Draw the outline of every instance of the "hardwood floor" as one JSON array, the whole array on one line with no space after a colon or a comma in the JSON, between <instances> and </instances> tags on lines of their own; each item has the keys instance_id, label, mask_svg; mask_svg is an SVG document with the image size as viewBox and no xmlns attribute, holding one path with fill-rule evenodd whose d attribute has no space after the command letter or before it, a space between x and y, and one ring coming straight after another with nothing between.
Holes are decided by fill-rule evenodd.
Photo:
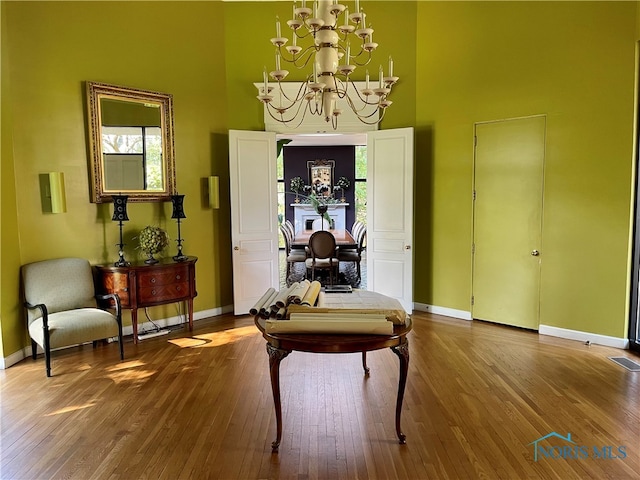
<instances>
[{"instance_id":1,"label":"hardwood floor","mask_svg":"<svg viewBox=\"0 0 640 480\"><path fill-rule=\"evenodd\" d=\"M0 373L0 478L5 479L264 479L271 478L294 479L577 479L640 479L640 373L629 372L606 357L633 355L628 352L544 336L513 328L414 313L414 330L409 335L411 357L402 421L408 444L399 446L395 433L394 417L399 361L389 349L368 354L371 376L363 376L360 355L320 355L293 353L281 362L283 437L278 455L271 452L271 442L275 437L275 420L265 343L249 317L226 316L197 322L192 336L184 329L134 345L129 338L125 346L126 361L119 361L117 345L87 346L53 353L53 378L45 378L43 358L27 359ZM556 438L541 440L536 462L533 442L553 431L575 443ZM622 457L619 447L624 447L625 458L595 458L594 450Z\"/></svg>"}]
</instances>

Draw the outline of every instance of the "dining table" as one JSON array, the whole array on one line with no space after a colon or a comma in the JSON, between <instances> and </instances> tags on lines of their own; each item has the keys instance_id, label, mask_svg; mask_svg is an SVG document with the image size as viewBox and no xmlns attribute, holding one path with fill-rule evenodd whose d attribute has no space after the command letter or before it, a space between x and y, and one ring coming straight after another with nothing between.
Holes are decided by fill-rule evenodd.
<instances>
[{"instance_id":1,"label":"dining table","mask_svg":"<svg viewBox=\"0 0 640 480\"><path fill-rule=\"evenodd\" d=\"M336 241L336 245L341 248L357 248L357 242L348 230L344 229L330 229L329 232L332 233ZM303 248L308 246L310 237L315 231L310 229L308 230L301 230L296 232L291 243L292 248Z\"/></svg>"}]
</instances>

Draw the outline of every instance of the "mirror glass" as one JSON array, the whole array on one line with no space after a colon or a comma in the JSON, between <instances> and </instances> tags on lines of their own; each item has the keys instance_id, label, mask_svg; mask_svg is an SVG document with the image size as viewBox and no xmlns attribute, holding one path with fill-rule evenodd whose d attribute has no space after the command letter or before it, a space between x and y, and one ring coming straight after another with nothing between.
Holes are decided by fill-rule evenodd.
<instances>
[{"instance_id":1,"label":"mirror glass","mask_svg":"<svg viewBox=\"0 0 640 480\"><path fill-rule=\"evenodd\" d=\"M335 162L332 160L315 160L313 161L308 161L307 163L309 171L309 184L312 188L312 190L317 196L330 197L333 190L333 173Z\"/></svg>"},{"instance_id":2,"label":"mirror glass","mask_svg":"<svg viewBox=\"0 0 640 480\"><path fill-rule=\"evenodd\" d=\"M162 93L91 82L87 82L87 104L89 108L91 177L92 202L99 203L111 201L111 195L124 194L129 195L129 201L167 201L175 191L175 172L174 157L172 95Z\"/></svg>"}]
</instances>

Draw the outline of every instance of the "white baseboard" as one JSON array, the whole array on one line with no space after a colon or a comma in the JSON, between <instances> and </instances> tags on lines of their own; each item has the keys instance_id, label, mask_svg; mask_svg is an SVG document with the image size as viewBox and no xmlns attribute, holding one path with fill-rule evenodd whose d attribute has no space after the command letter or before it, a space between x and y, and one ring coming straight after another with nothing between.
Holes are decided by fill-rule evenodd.
<instances>
[{"instance_id":1,"label":"white baseboard","mask_svg":"<svg viewBox=\"0 0 640 480\"><path fill-rule=\"evenodd\" d=\"M0 358L0 369L6 369L19 362L25 358L31 355L31 347L29 346L27 354L27 349L20 350L4 358Z\"/></svg>"},{"instance_id":2,"label":"white baseboard","mask_svg":"<svg viewBox=\"0 0 640 480\"><path fill-rule=\"evenodd\" d=\"M588 341L592 344L596 344L623 349L628 349L629 345L628 339L614 337L579 331L544 325L540 324L539 327L539 334L584 342Z\"/></svg>"},{"instance_id":3,"label":"white baseboard","mask_svg":"<svg viewBox=\"0 0 640 480\"><path fill-rule=\"evenodd\" d=\"M628 339L607 336L586 332L572 330L544 325L540 324L538 332L541 335L545 335L584 342L588 341L593 344L597 344L622 349L629 349L629 343ZM414 309L420 311L466 320L472 320L471 312L430 305L426 304L414 303Z\"/></svg>"},{"instance_id":4,"label":"white baseboard","mask_svg":"<svg viewBox=\"0 0 640 480\"><path fill-rule=\"evenodd\" d=\"M452 309L451 308L435 306L427 304L418 303L414 303L414 309L420 311L455 318L466 320L472 320L471 312L467 311Z\"/></svg>"},{"instance_id":5,"label":"white baseboard","mask_svg":"<svg viewBox=\"0 0 640 480\"><path fill-rule=\"evenodd\" d=\"M222 314L234 311L232 305L202 311L194 312L194 321L222 315ZM183 324L188 322L187 314L185 313L184 315L174 316L163 319L153 320L153 323L157 325L161 328L165 328ZM139 318L141 317L139 315L138 328L140 332L145 327L153 326L148 320ZM123 335L133 335L133 329L131 325L123 326Z\"/></svg>"},{"instance_id":6,"label":"white baseboard","mask_svg":"<svg viewBox=\"0 0 640 480\"><path fill-rule=\"evenodd\" d=\"M30 345L4 358L0 357L0 370L4 370L16 364L26 358L31 356L31 345ZM233 305L229 305L212 309L194 312L194 321L217 316L227 313L233 312ZM154 320L155 324L162 328L179 325L188 321L186 316L174 316L164 319ZM133 335L133 329L131 325L123 326L123 335ZM144 324L150 323L147 321L139 321L139 329ZM42 349L38 346L38 352L42 354Z\"/></svg>"}]
</instances>

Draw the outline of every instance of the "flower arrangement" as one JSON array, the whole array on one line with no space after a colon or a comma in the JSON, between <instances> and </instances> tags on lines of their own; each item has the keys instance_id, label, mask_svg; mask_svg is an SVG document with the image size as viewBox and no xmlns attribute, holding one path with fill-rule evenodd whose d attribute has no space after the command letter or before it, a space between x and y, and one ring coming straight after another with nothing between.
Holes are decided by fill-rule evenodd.
<instances>
[{"instance_id":1,"label":"flower arrangement","mask_svg":"<svg viewBox=\"0 0 640 480\"><path fill-rule=\"evenodd\" d=\"M296 176L298 177L293 177L290 182L290 190L296 194L295 201L295 203L299 203L300 199L299 201L298 194L299 194L305 190L305 186L304 182L300 176Z\"/></svg>"},{"instance_id":2,"label":"flower arrangement","mask_svg":"<svg viewBox=\"0 0 640 480\"><path fill-rule=\"evenodd\" d=\"M337 181L335 187L334 185L334 189L340 189L341 191L341 197L340 201L345 203L344 191L349 188L350 184L350 183L349 179L343 176L341 176Z\"/></svg>"},{"instance_id":3,"label":"flower arrangement","mask_svg":"<svg viewBox=\"0 0 640 480\"><path fill-rule=\"evenodd\" d=\"M335 185L344 190L348 189L350 187L350 183L349 179L343 176L341 176L337 181Z\"/></svg>"},{"instance_id":4,"label":"flower arrangement","mask_svg":"<svg viewBox=\"0 0 640 480\"><path fill-rule=\"evenodd\" d=\"M158 253L168 246L169 242L169 237L166 231L158 227L152 226L145 226L138 236L139 248L150 257L144 262L149 264L159 262L152 256L157 253Z\"/></svg>"},{"instance_id":5,"label":"flower arrangement","mask_svg":"<svg viewBox=\"0 0 640 480\"><path fill-rule=\"evenodd\" d=\"M303 179L299 176L295 177L293 177L290 182L290 188L292 192L297 193L301 193L304 189L305 185Z\"/></svg>"}]
</instances>

